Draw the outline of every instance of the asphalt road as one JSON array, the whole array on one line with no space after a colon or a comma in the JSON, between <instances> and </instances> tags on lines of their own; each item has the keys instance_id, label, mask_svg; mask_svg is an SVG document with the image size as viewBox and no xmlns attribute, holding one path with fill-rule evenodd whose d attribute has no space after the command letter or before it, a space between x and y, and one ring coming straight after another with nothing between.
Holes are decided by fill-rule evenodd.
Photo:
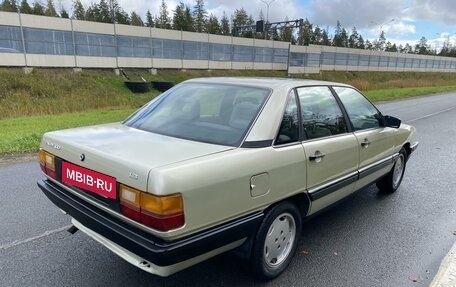
<instances>
[{"instance_id":1,"label":"asphalt road","mask_svg":"<svg viewBox=\"0 0 456 287\"><path fill-rule=\"evenodd\" d=\"M132 266L80 232L72 235L64 231L70 224L70 219L59 211L41 192L36 186L36 181L41 178L37 162L28 162L0 167L0 286L250 286L254 285L287 286L428 286L435 274L441 261L456 240L454 233L456 229L456 143L456 94L455 93L380 104L380 109L386 114L396 115L417 127L420 147L408 163L405 177L400 188L395 194L387 196L379 195L374 185L356 194L335 207L305 223L297 254L286 272L275 280L267 283L255 281L234 255L224 254L190 268L167 278L160 278L144 272Z\"/></svg>"}]
</instances>

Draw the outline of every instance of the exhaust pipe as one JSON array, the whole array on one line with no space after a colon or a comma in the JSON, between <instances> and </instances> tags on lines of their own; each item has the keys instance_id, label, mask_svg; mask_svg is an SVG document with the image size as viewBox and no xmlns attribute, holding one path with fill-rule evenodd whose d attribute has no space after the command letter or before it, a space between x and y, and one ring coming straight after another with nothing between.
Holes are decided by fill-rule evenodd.
<instances>
[{"instance_id":1,"label":"exhaust pipe","mask_svg":"<svg viewBox=\"0 0 456 287\"><path fill-rule=\"evenodd\" d=\"M67 231L72 234L75 234L79 229L73 225L73 226L70 227Z\"/></svg>"}]
</instances>

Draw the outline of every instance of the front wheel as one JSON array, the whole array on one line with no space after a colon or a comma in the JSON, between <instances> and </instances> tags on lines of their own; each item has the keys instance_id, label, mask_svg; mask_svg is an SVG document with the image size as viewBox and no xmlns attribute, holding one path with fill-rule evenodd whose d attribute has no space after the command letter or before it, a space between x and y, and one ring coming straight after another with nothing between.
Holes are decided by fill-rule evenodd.
<instances>
[{"instance_id":1,"label":"front wheel","mask_svg":"<svg viewBox=\"0 0 456 287\"><path fill-rule=\"evenodd\" d=\"M377 182L377 186L382 193L392 193L396 191L399 187L402 181L405 172L406 162L406 158L407 156L406 151L403 147L399 153L399 155L396 160L392 169L387 175Z\"/></svg>"},{"instance_id":2,"label":"front wheel","mask_svg":"<svg viewBox=\"0 0 456 287\"><path fill-rule=\"evenodd\" d=\"M275 278L283 272L289 264L296 250L301 232L302 219L298 208L293 204L289 202L284 202L275 206L268 211L255 237L251 259L253 270L257 278L266 280Z\"/></svg>"}]
</instances>

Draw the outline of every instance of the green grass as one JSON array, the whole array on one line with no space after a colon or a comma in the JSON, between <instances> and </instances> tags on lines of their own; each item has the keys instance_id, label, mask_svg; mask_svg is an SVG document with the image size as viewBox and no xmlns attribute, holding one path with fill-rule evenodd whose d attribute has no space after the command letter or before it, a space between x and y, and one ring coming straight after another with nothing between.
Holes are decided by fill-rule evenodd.
<instances>
[{"instance_id":1,"label":"green grass","mask_svg":"<svg viewBox=\"0 0 456 287\"><path fill-rule=\"evenodd\" d=\"M115 75L112 70L86 71L79 73L74 73L70 70L61 69L49 70L34 69L33 73L26 75L19 69L10 69L2 68L0 72L0 119L28 116L45 115L78 112L90 110L112 108L132 108L141 106L157 95L159 91L153 91L143 94L134 94L125 87L123 78Z\"/></svg>"},{"instance_id":2,"label":"green grass","mask_svg":"<svg viewBox=\"0 0 456 287\"><path fill-rule=\"evenodd\" d=\"M396 100L406 98L423 95L433 94L451 91L456 91L456 85L449 86L424 87L397 88L395 88L376 90L370 90L363 92L370 100L375 102Z\"/></svg>"},{"instance_id":3,"label":"green grass","mask_svg":"<svg viewBox=\"0 0 456 287\"><path fill-rule=\"evenodd\" d=\"M37 151L41 137L45 132L50 131L75 127L99 124L120 121L124 119L134 111L133 109L121 109L117 110L102 110L74 113L67 113L55 115L24 117L0 120L0 128L1 132L0 143L0 155L12 154Z\"/></svg>"},{"instance_id":4,"label":"green grass","mask_svg":"<svg viewBox=\"0 0 456 287\"><path fill-rule=\"evenodd\" d=\"M34 69L33 73L25 75L21 69L7 68L0 68L0 155L37 151L40 139L45 131L119 121L160 93L154 90L144 94L133 94L125 86L123 77L115 75L112 70L85 70L81 73L74 73L68 69ZM456 76L451 73L426 73L354 72L323 72L319 74L293 75L294 78L304 78L348 83L360 89L374 102L393 100L415 96L456 90ZM157 76L143 70L126 70L132 80L139 80L144 77L146 81L159 80L171 81L177 83L195 77L230 76L265 77L287 77L286 71L218 70L189 70L185 71L167 70L160 70Z\"/></svg>"}]
</instances>

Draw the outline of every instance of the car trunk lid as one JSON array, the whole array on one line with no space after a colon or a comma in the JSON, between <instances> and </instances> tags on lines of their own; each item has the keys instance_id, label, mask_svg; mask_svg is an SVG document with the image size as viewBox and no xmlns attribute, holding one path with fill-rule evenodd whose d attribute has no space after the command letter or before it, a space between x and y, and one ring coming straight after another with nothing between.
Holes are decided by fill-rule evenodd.
<instances>
[{"instance_id":1,"label":"car trunk lid","mask_svg":"<svg viewBox=\"0 0 456 287\"><path fill-rule=\"evenodd\" d=\"M60 162L67 162L95 172L115 178L118 182L147 192L148 171L155 168L231 149L234 147L210 144L180 139L152 133L128 127L120 123L64 130L46 133L43 137L41 147L58 157ZM61 174L63 164L59 163L58 169Z\"/></svg>"}]
</instances>

